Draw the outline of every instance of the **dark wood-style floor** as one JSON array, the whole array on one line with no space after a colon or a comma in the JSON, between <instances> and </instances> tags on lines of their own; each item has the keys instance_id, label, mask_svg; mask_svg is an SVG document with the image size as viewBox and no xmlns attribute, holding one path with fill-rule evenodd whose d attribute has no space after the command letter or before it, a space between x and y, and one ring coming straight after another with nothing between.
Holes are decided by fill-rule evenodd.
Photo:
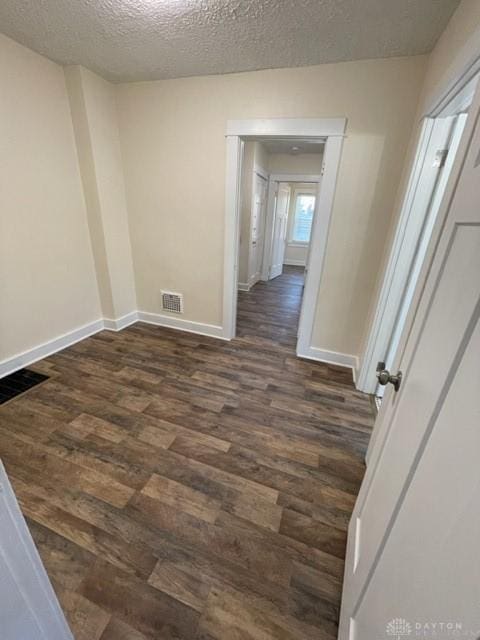
<instances>
[{"instance_id":1,"label":"dark wood-style floor","mask_svg":"<svg viewBox=\"0 0 480 640\"><path fill-rule=\"evenodd\" d=\"M355 391L349 370L296 359L294 349L303 278L301 270L287 267L284 275L239 296L238 338L230 343L139 323L118 333L102 332L36 364L34 369L52 376L48 381L0 407L0 452L35 541L77 640L268 640L335 639L341 589L347 525L364 470L363 459L373 420L369 398Z\"/></svg>"}]
</instances>

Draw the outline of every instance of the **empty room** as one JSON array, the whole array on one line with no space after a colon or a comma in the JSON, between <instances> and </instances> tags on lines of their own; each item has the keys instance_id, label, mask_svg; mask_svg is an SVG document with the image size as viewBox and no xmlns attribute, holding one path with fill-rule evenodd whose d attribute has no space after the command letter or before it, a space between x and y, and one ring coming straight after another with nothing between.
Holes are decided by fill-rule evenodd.
<instances>
[{"instance_id":1,"label":"empty room","mask_svg":"<svg viewBox=\"0 0 480 640\"><path fill-rule=\"evenodd\" d=\"M480 85L480 0L304 0L300 2L217 0L1 0L0 19L0 640L382 640L406 638L480 638L480 510Z\"/></svg>"}]
</instances>

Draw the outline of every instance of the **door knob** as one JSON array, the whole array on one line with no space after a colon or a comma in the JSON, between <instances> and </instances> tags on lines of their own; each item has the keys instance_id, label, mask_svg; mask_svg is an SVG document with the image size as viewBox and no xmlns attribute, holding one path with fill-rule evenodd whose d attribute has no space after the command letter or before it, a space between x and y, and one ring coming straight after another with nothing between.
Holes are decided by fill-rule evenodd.
<instances>
[{"instance_id":1,"label":"door knob","mask_svg":"<svg viewBox=\"0 0 480 640\"><path fill-rule=\"evenodd\" d=\"M402 373L403 372L399 371L395 374L391 374L385 367L385 362L378 362L376 370L377 372L377 378L380 385L384 386L390 383L394 386L395 391L398 391L400 387L402 378Z\"/></svg>"}]
</instances>

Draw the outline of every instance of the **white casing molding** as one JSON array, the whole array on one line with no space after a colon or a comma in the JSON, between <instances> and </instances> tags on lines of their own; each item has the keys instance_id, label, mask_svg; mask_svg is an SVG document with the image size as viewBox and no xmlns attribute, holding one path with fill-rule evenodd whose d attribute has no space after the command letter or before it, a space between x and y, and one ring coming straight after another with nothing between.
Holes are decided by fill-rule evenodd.
<instances>
[{"instance_id":1,"label":"white casing molding","mask_svg":"<svg viewBox=\"0 0 480 640\"><path fill-rule=\"evenodd\" d=\"M138 316L139 321L158 326L171 328L207 336L224 339L222 326L202 323L188 320L172 316L139 311Z\"/></svg>"},{"instance_id":2,"label":"white casing molding","mask_svg":"<svg viewBox=\"0 0 480 640\"><path fill-rule=\"evenodd\" d=\"M268 119L234 120L227 121L226 138L225 222L224 249L223 335L226 340L235 337L238 282L238 245L240 214L239 208L243 150L244 140L284 137L310 138L325 142L325 150L323 160L321 187L317 197L315 218L313 224L310 254L299 325L297 354L306 353L311 346L313 327L327 242L343 139L347 122L346 118L308 119L282 118ZM273 184L277 176L270 174L267 207L267 224L272 214ZM267 241L264 255L268 255L269 250ZM292 180L304 178L296 174ZM261 280L267 279L263 269Z\"/></svg>"},{"instance_id":3,"label":"white casing molding","mask_svg":"<svg viewBox=\"0 0 480 640\"><path fill-rule=\"evenodd\" d=\"M334 135L343 135L345 128L345 118L331 118L323 119L307 118L303 119L297 118L263 118L265 119L229 120L227 124L226 136L256 136L260 137L264 136L275 137L310 137L324 138Z\"/></svg>"},{"instance_id":4,"label":"white casing molding","mask_svg":"<svg viewBox=\"0 0 480 640\"><path fill-rule=\"evenodd\" d=\"M329 136L326 142L323 160L324 172L317 196L310 242L310 248L307 260L307 269L298 330L297 354L304 353L311 349L315 315L317 311L317 304L329 234L330 223L340 162L343 140L343 136Z\"/></svg>"}]
</instances>

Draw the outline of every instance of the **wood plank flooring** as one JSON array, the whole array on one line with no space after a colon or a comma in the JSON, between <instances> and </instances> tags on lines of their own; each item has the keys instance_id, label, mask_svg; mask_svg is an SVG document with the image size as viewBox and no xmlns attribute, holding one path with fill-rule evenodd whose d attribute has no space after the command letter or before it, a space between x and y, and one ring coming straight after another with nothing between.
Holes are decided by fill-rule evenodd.
<instances>
[{"instance_id":1,"label":"wood plank flooring","mask_svg":"<svg viewBox=\"0 0 480 640\"><path fill-rule=\"evenodd\" d=\"M77 640L292 640L336 638L347 525L364 471L363 458L373 421L370 399L354 389L349 370L296 359L294 349L303 279L302 271L288 266L282 276L267 284L261 283L239 297L238 338L230 343L139 323L120 332L102 332L34 365L34 369L52 377L46 382L0 407L0 452L35 541Z\"/></svg>"}]
</instances>

